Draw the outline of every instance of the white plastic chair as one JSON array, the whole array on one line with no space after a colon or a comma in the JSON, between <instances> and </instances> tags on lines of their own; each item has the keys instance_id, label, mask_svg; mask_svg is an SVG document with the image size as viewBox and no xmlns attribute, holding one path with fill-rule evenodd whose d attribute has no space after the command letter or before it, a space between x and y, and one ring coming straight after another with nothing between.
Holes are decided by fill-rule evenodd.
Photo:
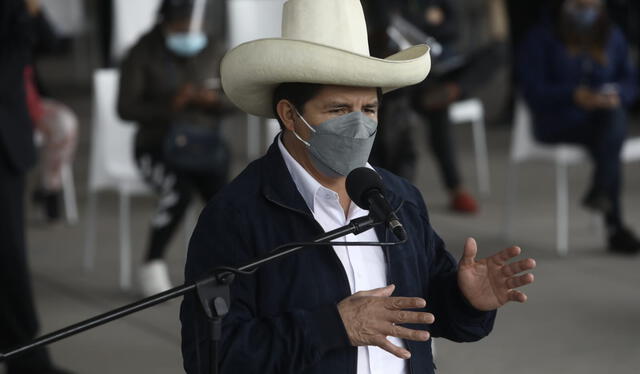
<instances>
[{"instance_id":1,"label":"white plastic chair","mask_svg":"<svg viewBox=\"0 0 640 374\"><path fill-rule=\"evenodd\" d=\"M484 108L481 100L475 98L454 102L449 108L449 116L451 123L455 125L462 124L471 124L473 133L476 167L476 172L480 194L487 197L490 193L490 176L487 144L485 127L484 112Z\"/></svg>"},{"instance_id":2,"label":"white plastic chair","mask_svg":"<svg viewBox=\"0 0 640 374\"><path fill-rule=\"evenodd\" d=\"M121 120L116 112L116 100L120 75L116 69L101 69L94 72L93 128L91 142L91 151L89 165L87 217L88 224L83 262L85 270L93 270L96 256L96 215L98 211L98 193L104 191L116 191L119 196L119 258L120 266L119 285L124 290L130 289L132 284L132 261L130 219L130 197L137 195L147 195L153 193L142 179L134 163L133 142L136 127L131 123ZM187 248L195 223L194 212L191 208L184 216L185 243Z\"/></svg>"},{"instance_id":3,"label":"white plastic chair","mask_svg":"<svg viewBox=\"0 0 640 374\"><path fill-rule=\"evenodd\" d=\"M555 165L556 179L556 219L557 223L556 234L556 250L559 255L567 256L569 248L569 198L567 169L570 166L587 160L587 154L581 147L570 145L543 145L535 140L532 133L532 120L530 112L523 99L518 99L515 108L514 128L512 134L511 146L509 160L509 169L507 178L507 199L505 217L505 231L507 238L511 237L513 228L517 187L517 165L526 161L531 161L535 160L551 162Z\"/></svg>"},{"instance_id":4,"label":"white plastic chair","mask_svg":"<svg viewBox=\"0 0 640 374\"><path fill-rule=\"evenodd\" d=\"M91 143L90 166L88 182L88 197L87 212L88 226L85 246L84 261L84 267L88 270L93 269L96 255L96 217L98 206L98 192L110 190L117 192L119 196L120 228L120 276L119 281L121 289L129 289L131 285L132 261L130 237L130 196L151 193L141 178L133 161L133 140L135 129L133 125L122 121L116 114L116 103L119 75L115 69L104 69L94 72L93 129Z\"/></svg>"},{"instance_id":5,"label":"white plastic chair","mask_svg":"<svg viewBox=\"0 0 640 374\"><path fill-rule=\"evenodd\" d=\"M98 206L98 192L110 190L118 193L120 201L120 288L125 289L131 288L131 249L130 216L130 196L151 192L140 177L133 160L133 138L135 130L133 124L122 121L116 113L116 100L118 89L119 73L114 69L102 69L95 72L93 78L94 90L93 113L93 131L91 135L91 153L89 163L87 218L88 223L84 257L84 266L87 271L93 269L96 255L96 217Z\"/></svg>"}]
</instances>

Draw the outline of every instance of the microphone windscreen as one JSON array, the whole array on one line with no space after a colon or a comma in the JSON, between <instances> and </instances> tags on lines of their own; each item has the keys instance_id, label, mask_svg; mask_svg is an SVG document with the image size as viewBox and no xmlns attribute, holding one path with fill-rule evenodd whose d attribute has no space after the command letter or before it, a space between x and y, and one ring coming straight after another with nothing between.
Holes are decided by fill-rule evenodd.
<instances>
[{"instance_id":1,"label":"microphone windscreen","mask_svg":"<svg viewBox=\"0 0 640 374\"><path fill-rule=\"evenodd\" d=\"M372 190L378 190L382 195L383 191L383 187L382 180L378 173L371 169L366 167L361 167L355 169L349 173L346 179L346 189L349 196L356 205L365 210L370 210L369 203L367 196Z\"/></svg>"}]
</instances>

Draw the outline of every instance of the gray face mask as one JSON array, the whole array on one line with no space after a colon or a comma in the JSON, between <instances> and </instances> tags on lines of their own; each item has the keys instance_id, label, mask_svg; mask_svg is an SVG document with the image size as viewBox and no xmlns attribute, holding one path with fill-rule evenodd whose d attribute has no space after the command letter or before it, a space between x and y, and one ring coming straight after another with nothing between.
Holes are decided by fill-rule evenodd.
<instances>
[{"instance_id":1,"label":"gray face mask","mask_svg":"<svg viewBox=\"0 0 640 374\"><path fill-rule=\"evenodd\" d=\"M365 166L371 151L377 130L377 122L361 112L354 112L328 120L313 128L296 110L297 114L311 131L310 139L306 142L293 130L294 135L309 148L310 158L315 168L325 175L334 178L343 177L356 168Z\"/></svg>"}]
</instances>

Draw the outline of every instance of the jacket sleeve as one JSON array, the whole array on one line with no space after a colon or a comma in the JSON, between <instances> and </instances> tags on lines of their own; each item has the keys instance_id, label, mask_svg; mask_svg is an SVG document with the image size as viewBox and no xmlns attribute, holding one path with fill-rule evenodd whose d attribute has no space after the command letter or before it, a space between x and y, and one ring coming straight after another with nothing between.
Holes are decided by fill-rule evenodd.
<instances>
[{"instance_id":1,"label":"jacket sleeve","mask_svg":"<svg viewBox=\"0 0 640 374\"><path fill-rule=\"evenodd\" d=\"M139 124L145 124L157 122L166 122L172 115L170 98L162 97L151 98L146 96L146 80L150 76L146 70L146 65L152 63L147 55L147 48L143 43L147 38L143 38L139 43L132 48L125 58L122 64L121 69L117 106L119 116L124 120L129 121L133 121Z\"/></svg>"},{"instance_id":2,"label":"jacket sleeve","mask_svg":"<svg viewBox=\"0 0 640 374\"><path fill-rule=\"evenodd\" d=\"M315 310L294 309L280 315L261 316L255 301L260 286L257 281L260 271L253 275L237 275L231 287L231 306L228 314L223 320L222 337L219 347L219 367L221 373L299 373L315 363L327 352L333 349L350 346L336 304L322 305ZM228 206L224 207L214 199L202 213L190 244L185 273L186 282L192 282L209 273L217 266L226 265L238 266L254 257L248 224L242 213ZM184 299L181 310L182 334L182 347L184 367L188 374L207 373L210 360L207 321L195 295L187 295Z\"/></svg>"},{"instance_id":3,"label":"jacket sleeve","mask_svg":"<svg viewBox=\"0 0 640 374\"><path fill-rule=\"evenodd\" d=\"M424 202L420 198L423 223L425 230L425 246L429 263L429 275L426 298L428 311L434 314L435 322L431 327L431 333L433 337L443 337L456 342L470 342L479 340L489 334L492 330L496 315L496 311L483 312L476 309L467 301L460 291L457 280L457 263L450 253L446 250L444 243L431 227Z\"/></svg>"},{"instance_id":4,"label":"jacket sleeve","mask_svg":"<svg viewBox=\"0 0 640 374\"><path fill-rule=\"evenodd\" d=\"M617 28L614 28L612 36L613 50L615 65L616 63L614 80L618 85L621 100L624 106L631 106L638 95L637 73L632 64L627 41L621 31Z\"/></svg>"},{"instance_id":5,"label":"jacket sleeve","mask_svg":"<svg viewBox=\"0 0 640 374\"><path fill-rule=\"evenodd\" d=\"M535 112L544 112L552 109L562 111L569 106L574 106L573 97L576 86L572 84L555 81L549 78L549 59L547 55L552 49L547 43L549 37L543 27L539 26L530 32L520 47L517 54L516 73L519 86L528 103Z\"/></svg>"}]
</instances>

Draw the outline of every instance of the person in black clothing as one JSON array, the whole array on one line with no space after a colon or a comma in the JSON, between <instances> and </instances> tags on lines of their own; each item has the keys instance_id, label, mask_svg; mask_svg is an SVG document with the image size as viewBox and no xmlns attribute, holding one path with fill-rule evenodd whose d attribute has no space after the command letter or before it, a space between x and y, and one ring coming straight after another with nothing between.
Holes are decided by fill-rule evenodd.
<instances>
[{"instance_id":1,"label":"person in black clothing","mask_svg":"<svg viewBox=\"0 0 640 374\"><path fill-rule=\"evenodd\" d=\"M29 54L29 40L28 15L23 0L3 0L0 4L0 153L0 235L2 242L0 249L0 351L5 352L12 348L27 343L36 337L39 326L32 291L26 249L24 223L24 204L25 174L34 164L36 160L33 139L33 125L30 120L27 108L23 75ZM6 364L7 374L62 374L67 372L57 368L53 365L46 349L41 348L11 360Z\"/></svg>"},{"instance_id":2,"label":"person in black clothing","mask_svg":"<svg viewBox=\"0 0 640 374\"><path fill-rule=\"evenodd\" d=\"M432 37L443 50L432 49L433 63L430 79L408 90L390 94L381 110L381 140L374 149L372 156L375 162L404 177L412 179L415 172L415 154L410 133L411 112L417 113L422 120L428 122L428 139L446 188L450 196L450 209L463 213L474 213L478 210L477 202L464 187L455 156L456 152L448 112L449 105L463 98L490 78L497 69L500 62L505 60L504 50L500 44L490 45L465 54L456 51L454 46L459 38L459 21L456 9L449 0L408 0L394 3L383 1L363 2L371 25L369 31L372 55L380 57L398 48L386 34L387 27L391 22L391 16L397 14L410 23L427 37ZM394 124L385 126L389 121Z\"/></svg>"},{"instance_id":3,"label":"person in black clothing","mask_svg":"<svg viewBox=\"0 0 640 374\"><path fill-rule=\"evenodd\" d=\"M233 106L225 100L219 85L218 65L223 51L216 43L214 37L206 34L203 28L196 31L191 30L194 0L167 0L162 2L159 13L160 22L148 33L141 38L129 52L122 63L118 107L118 112L123 119L136 122L138 129L135 141L135 157L141 173L145 180L160 196L157 208L151 221L151 230L148 249L144 263L139 270L139 284L141 293L146 296L161 292L171 287L166 265L163 259L168 244L189 205L194 191L199 193L206 202L226 183L229 163L229 156L226 144L220 133L221 116Z\"/></svg>"}]
</instances>

